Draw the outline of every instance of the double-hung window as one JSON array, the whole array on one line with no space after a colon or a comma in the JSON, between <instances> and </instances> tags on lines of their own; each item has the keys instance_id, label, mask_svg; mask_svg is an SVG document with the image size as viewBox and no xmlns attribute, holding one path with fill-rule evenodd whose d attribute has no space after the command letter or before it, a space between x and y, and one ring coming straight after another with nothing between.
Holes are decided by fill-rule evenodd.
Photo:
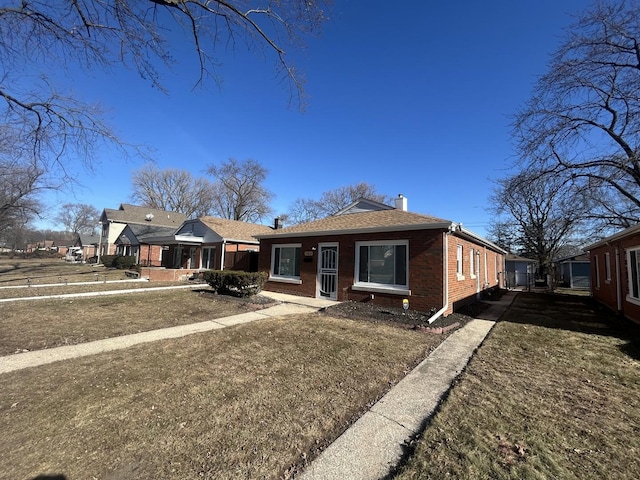
<instances>
[{"instance_id":1,"label":"double-hung window","mask_svg":"<svg viewBox=\"0 0 640 480\"><path fill-rule=\"evenodd\" d=\"M475 278L476 277L476 273L475 260L476 252L472 249L470 249L470 256L469 271L471 278Z\"/></svg>"},{"instance_id":2,"label":"double-hung window","mask_svg":"<svg viewBox=\"0 0 640 480\"><path fill-rule=\"evenodd\" d=\"M356 258L355 287L376 287L386 289L408 289L408 241L403 240L399 241L386 241L356 242Z\"/></svg>"},{"instance_id":3,"label":"double-hung window","mask_svg":"<svg viewBox=\"0 0 640 480\"><path fill-rule=\"evenodd\" d=\"M629 290L628 297L639 302L640 300L640 247L635 247L635 248L627 250L627 259L629 275Z\"/></svg>"},{"instance_id":4,"label":"double-hung window","mask_svg":"<svg viewBox=\"0 0 640 480\"><path fill-rule=\"evenodd\" d=\"M463 246L459 244L457 245L456 262L456 271L458 279L464 278L463 277Z\"/></svg>"},{"instance_id":5,"label":"double-hung window","mask_svg":"<svg viewBox=\"0 0 640 480\"><path fill-rule=\"evenodd\" d=\"M272 245L271 270L271 275L272 279L287 281L287 280L296 281L300 281L300 268L301 244L282 244L282 245Z\"/></svg>"},{"instance_id":6,"label":"double-hung window","mask_svg":"<svg viewBox=\"0 0 640 480\"><path fill-rule=\"evenodd\" d=\"M609 252L605 252L604 256L605 266L605 282L610 284L611 280L611 267L610 254Z\"/></svg>"}]
</instances>

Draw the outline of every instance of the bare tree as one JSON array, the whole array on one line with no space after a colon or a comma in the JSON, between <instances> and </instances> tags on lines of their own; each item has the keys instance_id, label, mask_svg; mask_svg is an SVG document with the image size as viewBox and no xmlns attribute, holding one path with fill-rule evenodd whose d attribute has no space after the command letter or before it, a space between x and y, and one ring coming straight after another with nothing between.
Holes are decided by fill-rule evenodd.
<instances>
[{"instance_id":1,"label":"bare tree","mask_svg":"<svg viewBox=\"0 0 640 480\"><path fill-rule=\"evenodd\" d=\"M537 260L542 271L548 271L552 261L565 245L577 243L574 237L580 232L580 227L584 217L584 212L589 209L589 205L576 201L576 197L570 186L557 176L526 173L521 173L499 181L492 199L495 209L496 218L489 230L502 229L503 233L509 237L514 252Z\"/></svg>"},{"instance_id":2,"label":"bare tree","mask_svg":"<svg viewBox=\"0 0 640 480\"><path fill-rule=\"evenodd\" d=\"M240 43L258 54L271 54L277 69L291 89L292 101L304 107L302 80L288 58L286 48L297 48L302 38L317 31L325 18L322 2L314 0L264 0L250 3L242 0L118 0L54 1L30 0L3 3L0 7L0 144L9 140L16 157L40 173L39 186L53 188L73 182L71 159L82 159L84 169L95 165L96 152L103 150L103 143L120 150L121 155L129 155L131 147L122 143L102 120L100 107L79 100L55 85L54 79L62 69L77 67L85 71L100 69L107 71L121 65L133 68L156 88L165 91L157 66L172 66L172 31L181 30L191 42L200 69L194 73L194 85L203 84L208 77L218 79L220 63L214 55L221 48L225 50ZM32 71L41 72L40 77L33 77Z\"/></svg>"},{"instance_id":3,"label":"bare tree","mask_svg":"<svg viewBox=\"0 0 640 480\"><path fill-rule=\"evenodd\" d=\"M198 217L209 215L213 210L214 196L214 188L210 181L204 178L194 178L190 172L178 169L167 169L161 170L155 165L151 163L132 173L132 199L144 206L156 209L182 213L190 217Z\"/></svg>"},{"instance_id":4,"label":"bare tree","mask_svg":"<svg viewBox=\"0 0 640 480\"><path fill-rule=\"evenodd\" d=\"M68 203L61 206L56 217L57 221L64 226L67 232L78 233L94 234L96 230L100 217L100 212L93 206L86 204L78 204Z\"/></svg>"},{"instance_id":5,"label":"bare tree","mask_svg":"<svg viewBox=\"0 0 640 480\"><path fill-rule=\"evenodd\" d=\"M218 165L213 165L208 168L207 172L215 178L214 189L214 199L213 210L214 214L226 219L237 220L256 223L265 219L272 214L270 203L274 196L263 184L269 171L255 160L250 159L243 161L238 161L234 159L230 159Z\"/></svg>"},{"instance_id":6,"label":"bare tree","mask_svg":"<svg viewBox=\"0 0 640 480\"><path fill-rule=\"evenodd\" d=\"M320 199L316 200L309 198L297 198L290 207L286 217L294 224L312 221L332 215L338 212L360 198L364 198L386 204L392 201L391 197L377 192L376 187L365 182L339 187L322 193Z\"/></svg>"},{"instance_id":7,"label":"bare tree","mask_svg":"<svg viewBox=\"0 0 640 480\"><path fill-rule=\"evenodd\" d=\"M548 72L537 81L532 99L515 117L514 132L525 168L561 177L572 184L573 188L591 199L593 205L591 217L608 226L625 227L640 222L640 4L637 0L621 0L608 3L600 2L577 18L577 22L568 30L566 40L553 57Z\"/></svg>"}]
</instances>

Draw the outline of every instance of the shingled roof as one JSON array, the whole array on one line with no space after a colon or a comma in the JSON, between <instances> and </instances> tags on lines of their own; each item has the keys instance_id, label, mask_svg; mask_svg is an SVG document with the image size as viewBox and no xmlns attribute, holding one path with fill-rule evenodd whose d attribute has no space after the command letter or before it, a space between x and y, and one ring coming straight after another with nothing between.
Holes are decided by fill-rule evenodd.
<instances>
[{"instance_id":1,"label":"shingled roof","mask_svg":"<svg viewBox=\"0 0 640 480\"><path fill-rule=\"evenodd\" d=\"M257 236L261 234L265 234L273 231L271 227L263 225L254 224L241 221L218 218L209 216L199 218L199 220L213 231L226 240L242 241L246 242L257 243Z\"/></svg>"},{"instance_id":2,"label":"shingled roof","mask_svg":"<svg viewBox=\"0 0 640 480\"><path fill-rule=\"evenodd\" d=\"M384 210L363 212L337 215L318 220L257 235L258 238L273 238L283 236L313 236L327 234L333 235L354 233L377 232L447 228L454 224L452 221L425 215L413 213L397 209Z\"/></svg>"},{"instance_id":3,"label":"shingled roof","mask_svg":"<svg viewBox=\"0 0 640 480\"><path fill-rule=\"evenodd\" d=\"M132 224L145 224L165 226L178 228L188 217L181 213L154 209L127 204L121 204L119 209L104 209L101 219L103 221L107 220L121 223Z\"/></svg>"}]
</instances>

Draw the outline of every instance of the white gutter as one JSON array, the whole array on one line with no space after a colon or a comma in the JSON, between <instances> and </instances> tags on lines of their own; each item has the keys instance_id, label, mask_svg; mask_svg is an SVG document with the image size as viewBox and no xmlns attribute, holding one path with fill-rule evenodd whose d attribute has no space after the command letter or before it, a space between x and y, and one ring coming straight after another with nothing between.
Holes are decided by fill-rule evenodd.
<instances>
[{"instance_id":1,"label":"white gutter","mask_svg":"<svg viewBox=\"0 0 640 480\"><path fill-rule=\"evenodd\" d=\"M448 293L449 288L448 261L448 239L452 226L449 230L443 233L444 237L443 255L444 259L443 263L444 267L444 280L443 291L444 303L443 307L432 316L428 320L429 325L442 316L449 306L448 301L449 296Z\"/></svg>"}]
</instances>

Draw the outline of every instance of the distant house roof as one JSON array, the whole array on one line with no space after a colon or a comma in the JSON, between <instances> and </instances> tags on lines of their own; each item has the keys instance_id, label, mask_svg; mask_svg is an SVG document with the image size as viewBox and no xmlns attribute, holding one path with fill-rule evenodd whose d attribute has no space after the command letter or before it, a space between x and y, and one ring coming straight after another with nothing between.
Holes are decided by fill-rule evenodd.
<instances>
[{"instance_id":1,"label":"distant house roof","mask_svg":"<svg viewBox=\"0 0 640 480\"><path fill-rule=\"evenodd\" d=\"M135 240L137 240L138 244L148 242L144 241L156 237L173 235L177 228L158 225L138 224L128 224L115 242L119 244L135 244Z\"/></svg>"},{"instance_id":2,"label":"distant house roof","mask_svg":"<svg viewBox=\"0 0 640 480\"><path fill-rule=\"evenodd\" d=\"M513 261L524 262L535 263L538 261L524 257L514 254L508 253L510 254L505 255L505 261Z\"/></svg>"},{"instance_id":3,"label":"distant house roof","mask_svg":"<svg viewBox=\"0 0 640 480\"><path fill-rule=\"evenodd\" d=\"M100 236L96 234L92 234L80 233L78 235L78 243L82 246L96 245L98 244L100 240Z\"/></svg>"},{"instance_id":4,"label":"distant house roof","mask_svg":"<svg viewBox=\"0 0 640 480\"><path fill-rule=\"evenodd\" d=\"M264 234L274 231L271 227L263 225L254 224L241 221L218 218L209 216L205 216L197 219L225 240L241 241L249 243L257 243L257 235Z\"/></svg>"},{"instance_id":5,"label":"distant house roof","mask_svg":"<svg viewBox=\"0 0 640 480\"><path fill-rule=\"evenodd\" d=\"M166 211L126 204L121 204L118 209L104 209L101 218L101 222L108 221L130 224L143 224L179 227L188 217L181 213Z\"/></svg>"},{"instance_id":6,"label":"distant house roof","mask_svg":"<svg viewBox=\"0 0 640 480\"><path fill-rule=\"evenodd\" d=\"M568 256L554 260L555 263L574 262L590 262L590 258L588 253L582 253Z\"/></svg>"},{"instance_id":7,"label":"distant house roof","mask_svg":"<svg viewBox=\"0 0 640 480\"><path fill-rule=\"evenodd\" d=\"M360 198L355 201L333 215L340 215L354 213L359 213L365 211L387 210L394 209L394 207L370 199L364 198Z\"/></svg>"}]
</instances>

